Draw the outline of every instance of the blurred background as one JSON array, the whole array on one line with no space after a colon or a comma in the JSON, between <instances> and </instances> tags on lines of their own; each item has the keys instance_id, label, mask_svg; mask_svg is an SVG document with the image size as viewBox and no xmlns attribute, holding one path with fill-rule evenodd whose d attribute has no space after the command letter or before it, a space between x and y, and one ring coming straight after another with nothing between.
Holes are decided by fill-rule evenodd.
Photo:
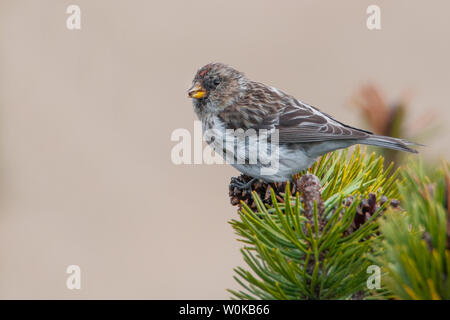
<instances>
[{"instance_id":1,"label":"blurred background","mask_svg":"<svg viewBox=\"0 0 450 320\"><path fill-rule=\"evenodd\" d=\"M350 124L381 132L393 132L426 144L420 154L430 162L449 157L450 109L448 94L450 87L450 5L449 1L389 0L314 1L310 0L195 1L31 0L0 0L0 298L45 298L206 299L229 298L226 288L236 288L232 268L241 264L240 245L227 221L237 216L236 209L229 204L228 182L237 171L225 165L174 165L171 161L171 133L178 128L193 129L194 113L186 92L197 69L212 61L225 62L246 73L249 78L274 86ZM67 290L66 267L73 264L81 266L81 290ZM366 9L372 3L381 7L381 30L368 31ZM81 30L68 30L66 9L71 3L81 7Z\"/></svg>"}]
</instances>

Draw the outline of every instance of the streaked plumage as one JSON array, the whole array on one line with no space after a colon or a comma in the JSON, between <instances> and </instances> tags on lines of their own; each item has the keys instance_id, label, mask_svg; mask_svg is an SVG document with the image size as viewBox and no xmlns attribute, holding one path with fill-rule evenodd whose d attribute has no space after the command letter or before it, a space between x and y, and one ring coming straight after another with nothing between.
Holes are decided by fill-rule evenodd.
<instances>
[{"instance_id":1,"label":"streaked plumage","mask_svg":"<svg viewBox=\"0 0 450 320\"><path fill-rule=\"evenodd\" d=\"M415 144L405 140L375 135L368 131L349 126L339 121L311 106L279 90L248 79L241 73L226 65L219 63L213 63L205 66L198 71L193 82L193 87L205 90L197 95L198 89L190 90L190 95L193 99L194 110L203 124L204 133L210 128L219 133L219 137L210 143L219 153L217 139L222 139L226 133L226 129L269 129L279 129L279 172L270 176L263 176L258 173L263 165L259 164L231 164L240 171L253 177L269 181L285 181L291 179L292 175L312 165L319 156L334 150L348 147L355 144L367 144L416 153L418 152L408 146ZM226 150L222 152L235 153L237 150Z\"/></svg>"}]
</instances>

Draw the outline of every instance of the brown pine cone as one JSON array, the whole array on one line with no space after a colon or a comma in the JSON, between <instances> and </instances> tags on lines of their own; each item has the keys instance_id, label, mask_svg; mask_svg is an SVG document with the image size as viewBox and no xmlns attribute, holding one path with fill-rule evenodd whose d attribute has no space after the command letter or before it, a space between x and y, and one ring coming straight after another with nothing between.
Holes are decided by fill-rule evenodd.
<instances>
[{"instance_id":1,"label":"brown pine cone","mask_svg":"<svg viewBox=\"0 0 450 320\"><path fill-rule=\"evenodd\" d=\"M274 190L276 197L279 202L283 202L284 198L282 194L285 192L286 182L281 182L269 183L259 180L252 184L252 190L242 190L237 188L230 185L229 190L230 201L233 206L238 206L239 210L241 207L240 201L242 201L248 205L252 209L256 209L256 204L255 204L251 193L252 191L256 192L261 199L264 204L272 205L270 193L270 189ZM241 182L246 183L252 179L249 175L242 174L236 179ZM295 182L291 182L291 194L295 194L297 191L296 184Z\"/></svg>"},{"instance_id":2,"label":"brown pine cone","mask_svg":"<svg viewBox=\"0 0 450 320\"><path fill-rule=\"evenodd\" d=\"M387 197L383 195L377 200L376 193L369 193L368 198L361 201L357 207L355 216L351 226L347 229L346 236L356 231L372 217L380 207L388 201ZM354 200L353 196L349 196L342 202L346 207L350 206ZM396 199L392 199L390 202L390 206L393 208L399 208L399 201Z\"/></svg>"}]
</instances>

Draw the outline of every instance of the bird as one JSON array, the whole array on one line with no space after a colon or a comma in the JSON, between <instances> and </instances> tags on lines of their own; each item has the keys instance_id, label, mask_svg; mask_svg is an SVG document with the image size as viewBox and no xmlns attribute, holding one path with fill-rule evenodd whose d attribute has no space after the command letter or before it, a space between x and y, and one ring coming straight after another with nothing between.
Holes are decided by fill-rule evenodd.
<instances>
[{"instance_id":1,"label":"bird","mask_svg":"<svg viewBox=\"0 0 450 320\"><path fill-rule=\"evenodd\" d=\"M419 152L411 147L419 144L402 139L379 135L346 124L310 105L276 88L248 79L245 74L228 65L218 62L212 62L198 69L192 82L192 86L188 91L188 97L192 98L194 112L202 123L203 136L209 145L239 171L251 177L251 181L243 182L237 179L232 180L232 186L242 189L251 189L251 185L258 179L268 182L285 182L291 180L295 174L312 166L319 157L335 150L349 147L356 144L370 145L414 153ZM250 159L256 150L270 149L264 146L260 149L256 146L264 138L270 143L272 139L276 142L276 150L272 153L278 157L276 170L268 170L269 165L267 159ZM238 139L235 134L237 130L257 132L262 130L269 133L258 137L254 140ZM223 143L227 139L231 139L234 144ZM242 146L246 152L238 152ZM268 174L263 174L263 169L267 169Z\"/></svg>"}]
</instances>

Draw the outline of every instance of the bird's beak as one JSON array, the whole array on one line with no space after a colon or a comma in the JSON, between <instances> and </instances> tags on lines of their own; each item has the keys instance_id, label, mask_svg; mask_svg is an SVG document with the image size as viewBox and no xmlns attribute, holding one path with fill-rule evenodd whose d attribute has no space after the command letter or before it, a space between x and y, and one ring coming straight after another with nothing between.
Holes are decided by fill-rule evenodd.
<instances>
[{"instance_id":1,"label":"bird's beak","mask_svg":"<svg viewBox=\"0 0 450 320\"><path fill-rule=\"evenodd\" d=\"M206 91L199 82L196 82L188 91L188 96L191 98L199 99L204 97L205 96L207 92Z\"/></svg>"}]
</instances>

